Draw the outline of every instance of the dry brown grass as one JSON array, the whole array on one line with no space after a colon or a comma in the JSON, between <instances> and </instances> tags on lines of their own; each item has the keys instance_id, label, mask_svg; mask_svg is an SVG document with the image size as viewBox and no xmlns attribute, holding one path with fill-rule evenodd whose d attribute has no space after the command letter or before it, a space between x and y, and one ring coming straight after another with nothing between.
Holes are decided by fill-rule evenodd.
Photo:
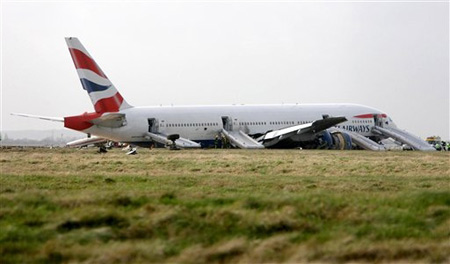
<instances>
[{"instance_id":1,"label":"dry brown grass","mask_svg":"<svg viewBox=\"0 0 450 264\"><path fill-rule=\"evenodd\" d=\"M338 151L272 150L253 151L239 150L206 150L176 151L139 149L137 156L126 156L121 150L114 150L106 154L97 154L95 149L3 149L1 151L0 203L0 262L5 263L30 262L142 263L155 262L206 263L293 262L358 262L418 262L448 262L450 249L450 153Z\"/></svg>"}]
</instances>

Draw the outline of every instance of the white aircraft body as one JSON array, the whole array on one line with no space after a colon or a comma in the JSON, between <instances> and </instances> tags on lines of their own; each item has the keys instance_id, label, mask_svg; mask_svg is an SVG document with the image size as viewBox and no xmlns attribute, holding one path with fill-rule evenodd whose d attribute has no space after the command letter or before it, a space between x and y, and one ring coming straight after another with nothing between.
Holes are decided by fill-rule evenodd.
<instances>
[{"instance_id":1,"label":"white aircraft body","mask_svg":"<svg viewBox=\"0 0 450 264\"><path fill-rule=\"evenodd\" d=\"M391 138L400 145L419 150L434 150L431 146L421 139L397 127L390 117L382 111L366 106L354 104L308 104L252 105L202 106L170 106L134 107L128 104L93 59L77 38L65 38L83 87L88 93L94 106L95 112L61 118L56 118L19 114L18 115L63 122L65 127L83 132L94 137L83 139L68 143L69 146L79 146L111 140L140 146L169 145L186 148L211 147L223 138L237 148L289 148L300 147L304 148L345 149L360 148L374 150L385 150L384 146L378 143L383 139Z\"/></svg>"}]
</instances>

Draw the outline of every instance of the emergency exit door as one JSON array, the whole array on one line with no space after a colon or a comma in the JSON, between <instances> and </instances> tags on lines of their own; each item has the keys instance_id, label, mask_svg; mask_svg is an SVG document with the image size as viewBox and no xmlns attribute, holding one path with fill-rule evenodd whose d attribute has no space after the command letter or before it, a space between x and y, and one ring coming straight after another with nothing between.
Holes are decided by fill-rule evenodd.
<instances>
[{"instance_id":1,"label":"emergency exit door","mask_svg":"<svg viewBox=\"0 0 450 264\"><path fill-rule=\"evenodd\" d=\"M159 124L157 119L153 118L148 118L148 132L153 133L158 133L159 129Z\"/></svg>"}]
</instances>

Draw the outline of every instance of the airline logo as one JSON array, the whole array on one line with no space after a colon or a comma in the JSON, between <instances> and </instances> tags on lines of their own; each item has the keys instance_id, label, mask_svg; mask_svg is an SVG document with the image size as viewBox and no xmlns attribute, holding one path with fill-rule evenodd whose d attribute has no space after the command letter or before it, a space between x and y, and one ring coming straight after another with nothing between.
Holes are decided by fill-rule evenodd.
<instances>
[{"instance_id":1,"label":"airline logo","mask_svg":"<svg viewBox=\"0 0 450 264\"><path fill-rule=\"evenodd\" d=\"M367 133L371 132L371 128L373 125L374 124L371 124L367 125L339 125L336 127L344 129L348 131L362 133ZM354 116L354 118L363 119L368 119L373 121L373 118L376 116L383 118L385 118L388 116L385 114L361 114L363 115L358 115Z\"/></svg>"},{"instance_id":2,"label":"airline logo","mask_svg":"<svg viewBox=\"0 0 450 264\"><path fill-rule=\"evenodd\" d=\"M369 125L344 125L340 126L339 124L338 128L341 128L348 131L362 133L369 133L371 130L371 126Z\"/></svg>"},{"instance_id":3,"label":"airline logo","mask_svg":"<svg viewBox=\"0 0 450 264\"><path fill-rule=\"evenodd\" d=\"M107 77L77 38L66 38L67 44L81 82L83 87L88 93L94 106L96 113L113 112L117 112L121 109L130 107Z\"/></svg>"}]
</instances>

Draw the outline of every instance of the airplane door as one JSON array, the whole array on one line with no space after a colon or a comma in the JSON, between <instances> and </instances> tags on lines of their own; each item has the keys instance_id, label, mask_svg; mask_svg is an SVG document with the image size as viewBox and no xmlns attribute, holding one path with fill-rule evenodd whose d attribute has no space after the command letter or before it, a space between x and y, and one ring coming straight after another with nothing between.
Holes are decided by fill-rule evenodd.
<instances>
[{"instance_id":1,"label":"airplane door","mask_svg":"<svg viewBox=\"0 0 450 264\"><path fill-rule=\"evenodd\" d=\"M158 133L159 131L159 123L157 119L153 118L148 118L148 132L153 133Z\"/></svg>"},{"instance_id":2,"label":"airplane door","mask_svg":"<svg viewBox=\"0 0 450 264\"><path fill-rule=\"evenodd\" d=\"M228 131L232 131L233 125L232 120L233 119L227 116L223 116L222 118L223 128Z\"/></svg>"},{"instance_id":3,"label":"airplane door","mask_svg":"<svg viewBox=\"0 0 450 264\"><path fill-rule=\"evenodd\" d=\"M375 126L383 127L383 119L381 115L375 114L373 115L374 119L374 122Z\"/></svg>"}]
</instances>

